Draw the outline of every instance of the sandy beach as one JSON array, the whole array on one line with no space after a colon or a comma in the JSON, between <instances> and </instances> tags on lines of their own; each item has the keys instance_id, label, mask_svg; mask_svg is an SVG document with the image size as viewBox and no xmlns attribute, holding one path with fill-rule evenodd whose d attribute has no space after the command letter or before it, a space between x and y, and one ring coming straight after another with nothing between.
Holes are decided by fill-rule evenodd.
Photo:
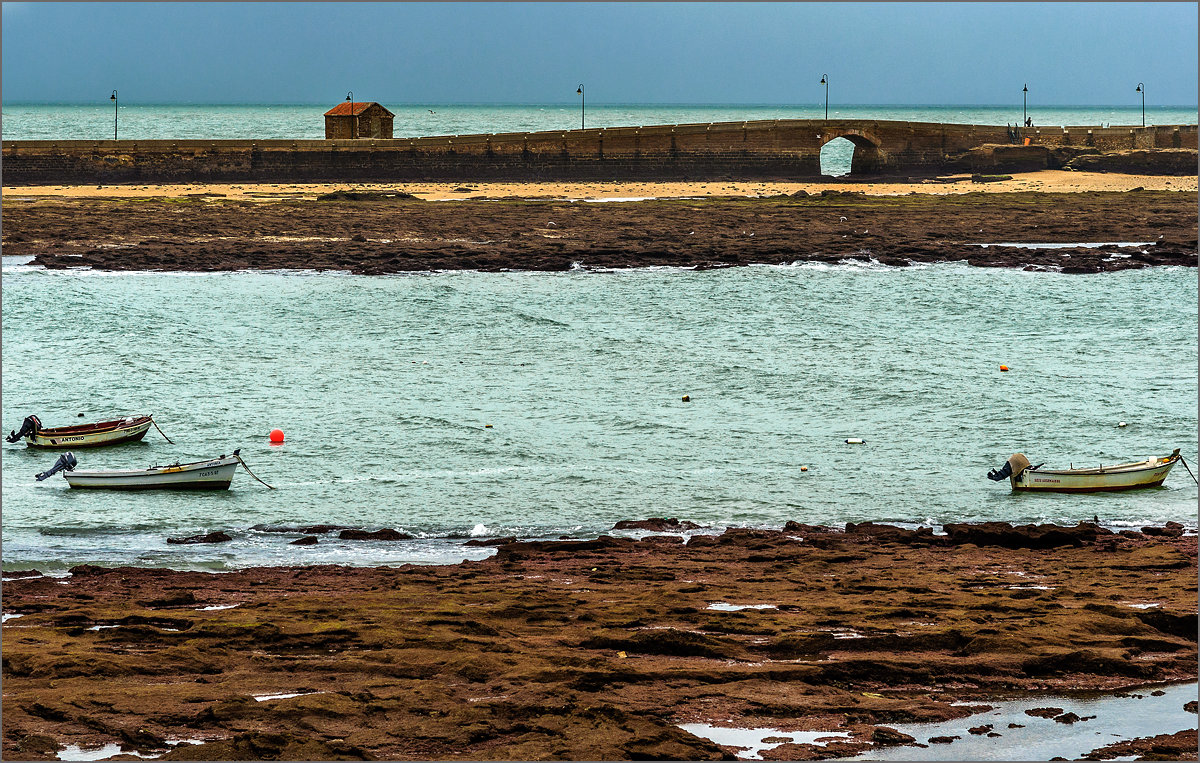
<instances>
[{"instance_id":1,"label":"sandy beach","mask_svg":"<svg viewBox=\"0 0 1200 763\"><path fill-rule=\"evenodd\" d=\"M969 175L955 175L915 182L876 180L867 182L835 179L813 182L718 181L708 182L530 182L432 183L314 183L303 184L201 183L159 185L47 186L5 186L3 192L8 199L25 197L122 198L175 197L218 194L228 199L266 201L288 198L309 199L338 190L377 191L402 190L424 200L460 200L472 198L537 198L603 200L728 196L771 196L802 191L818 195L823 190L851 191L880 196L896 196L914 193L935 195L1029 191L1064 193L1098 191L1128 191L1134 189L1197 192L1197 177L1082 172L1057 170L1011 174L1011 179L974 183Z\"/></svg>"},{"instance_id":2,"label":"sandy beach","mask_svg":"<svg viewBox=\"0 0 1200 763\"><path fill-rule=\"evenodd\" d=\"M4 758L53 759L60 744L113 744L166 759L730 759L734 750L684 732L681 723L714 722L737 727L768 721L781 729L840 733L828 746L783 743L769 757L797 760L853 754L880 745L929 742L888 731L889 724L966 717L998 695L1023 696L1082 689L1116 690L1196 677L1196 538L1171 527L1115 534L1086 522L1075 527L947 524L945 536L867 523L835 530L792 523L780 530L718 529L681 543L679 522L635 521L647 536L520 543L499 538L492 558L449 566L259 568L225 574L80 566L65 580L6 572L5 623ZM1158 759L1188 759L1187 734L1169 744L1156 739ZM279 528L279 544L304 535L318 542L336 528ZM1025 722L1056 725L1053 711ZM304 565L305 547L295 547L296 565Z\"/></svg>"}]
</instances>

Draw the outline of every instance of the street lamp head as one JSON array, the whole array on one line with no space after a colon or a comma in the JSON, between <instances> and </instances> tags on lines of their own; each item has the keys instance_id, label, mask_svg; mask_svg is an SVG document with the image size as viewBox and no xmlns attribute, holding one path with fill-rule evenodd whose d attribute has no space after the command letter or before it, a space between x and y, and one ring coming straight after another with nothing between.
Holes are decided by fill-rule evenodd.
<instances>
[{"instance_id":1,"label":"street lamp head","mask_svg":"<svg viewBox=\"0 0 1200 763\"><path fill-rule=\"evenodd\" d=\"M1027 85L1026 84L1023 88L1023 92L1026 92L1027 94L1028 90Z\"/></svg>"},{"instance_id":2,"label":"street lamp head","mask_svg":"<svg viewBox=\"0 0 1200 763\"><path fill-rule=\"evenodd\" d=\"M110 100L117 100L117 90L113 90L111 95L110 96Z\"/></svg>"},{"instance_id":3,"label":"street lamp head","mask_svg":"<svg viewBox=\"0 0 1200 763\"><path fill-rule=\"evenodd\" d=\"M1139 83L1135 91L1136 92L1143 92L1143 83Z\"/></svg>"},{"instance_id":4,"label":"street lamp head","mask_svg":"<svg viewBox=\"0 0 1200 763\"><path fill-rule=\"evenodd\" d=\"M583 88L583 84L579 84L578 88L577 89L577 94L578 94L582 95L584 91Z\"/></svg>"},{"instance_id":5,"label":"street lamp head","mask_svg":"<svg viewBox=\"0 0 1200 763\"><path fill-rule=\"evenodd\" d=\"M819 84L828 84L827 81L827 75L823 74L821 80Z\"/></svg>"}]
</instances>

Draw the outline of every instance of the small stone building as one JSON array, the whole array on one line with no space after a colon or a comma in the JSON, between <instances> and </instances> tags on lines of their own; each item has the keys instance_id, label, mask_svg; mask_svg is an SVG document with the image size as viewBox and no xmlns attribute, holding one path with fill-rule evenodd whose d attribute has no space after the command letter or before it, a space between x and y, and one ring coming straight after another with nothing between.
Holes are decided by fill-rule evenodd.
<instances>
[{"instance_id":1,"label":"small stone building","mask_svg":"<svg viewBox=\"0 0 1200 763\"><path fill-rule=\"evenodd\" d=\"M325 113L325 139L364 138L392 138L394 114L376 102L356 102L344 101Z\"/></svg>"}]
</instances>

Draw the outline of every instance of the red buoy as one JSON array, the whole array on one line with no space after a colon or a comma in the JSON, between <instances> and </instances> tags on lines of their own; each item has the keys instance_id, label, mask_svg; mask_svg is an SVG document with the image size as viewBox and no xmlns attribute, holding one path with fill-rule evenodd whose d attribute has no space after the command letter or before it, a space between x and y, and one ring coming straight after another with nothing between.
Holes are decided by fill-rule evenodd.
<instances>
[{"instance_id":1,"label":"red buoy","mask_svg":"<svg viewBox=\"0 0 1200 763\"><path fill-rule=\"evenodd\" d=\"M272 430L269 435L269 441L273 444L282 444L284 441L284 432L280 429L277 428Z\"/></svg>"}]
</instances>

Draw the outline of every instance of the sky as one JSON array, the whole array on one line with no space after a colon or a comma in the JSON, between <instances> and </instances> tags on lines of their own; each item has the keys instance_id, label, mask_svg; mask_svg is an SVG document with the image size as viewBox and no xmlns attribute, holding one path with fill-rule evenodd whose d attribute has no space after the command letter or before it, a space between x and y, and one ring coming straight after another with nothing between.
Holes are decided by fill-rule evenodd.
<instances>
[{"instance_id":1,"label":"sky","mask_svg":"<svg viewBox=\"0 0 1200 763\"><path fill-rule=\"evenodd\" d=\"M124 103L331 103L353 90L356 99L395 104L575 103L577 85L584 83L589 104L816 104L826 97L820 78L828 74L830 104L983 105L1014 103L1028 83L1030 105L1131 105L1140 101L1134 87L1144 81L1147 105L1191 106L1197 103L1197 3L525 3L4 3L2 7L0 90L4 102L96 102L118 89Z\"/></svg>"}]
</instances>

